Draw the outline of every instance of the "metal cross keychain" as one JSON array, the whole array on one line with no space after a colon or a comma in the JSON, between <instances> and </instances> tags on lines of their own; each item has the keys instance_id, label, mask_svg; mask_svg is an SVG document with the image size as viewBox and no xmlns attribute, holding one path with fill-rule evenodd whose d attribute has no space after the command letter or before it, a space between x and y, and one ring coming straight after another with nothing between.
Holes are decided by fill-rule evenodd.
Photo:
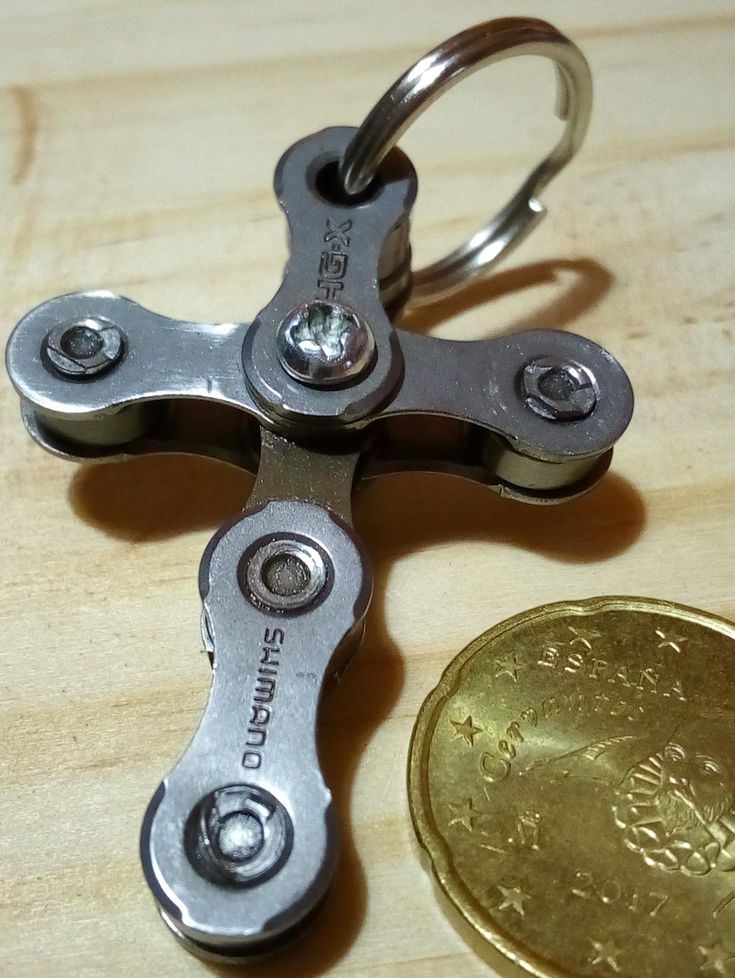
<instances>
[{"instance_id":1,"label":"metal cross keychain","mask_svg":"<svg viewBox=\"0 0 735 978\"><path fill-rule=\"evenodd\" d=\"M57 455L84 461L154 452L192 452L234 463L258 475L246 509L214 535L201 561L202 633L214 668L211 694L201 723L185 753L158 787L142 822L141 851L145 875L166 923L192 952L222 961L277 947L303 929L323 902L334 874L338 845L330 792L320 772L316 743L319 700L326 676L342 669L359 644L373 584L366 552L351 525L351 496L359 481L397 470L449 472L478 482L503 495L531 503L562 502L590 489L609 467L612 447L630 421L633 402L629 379L614 358L592 341L567 332L539 329L475 343L447 341L403 331L393 324L402 308L448 296L501 261L536 225L545 212L538 195L581 146L591 110L590 68L575 44L540 20L509 18L476 26L450 39L419 60L383 96L359 128L330 128L298 141L283 155L275 170L275 191L289 223L291 253L279 291L250 324L204 324L169 320L107 291L54 297L25 315L8 341L7 364L30 436ZM526 53L550 59L557 69L565 133L499 214L456 251L426 269L411 272L409 218L417 190L416 172L395 143L421 111L472 70Z\"/></svg>"}]
</instances>

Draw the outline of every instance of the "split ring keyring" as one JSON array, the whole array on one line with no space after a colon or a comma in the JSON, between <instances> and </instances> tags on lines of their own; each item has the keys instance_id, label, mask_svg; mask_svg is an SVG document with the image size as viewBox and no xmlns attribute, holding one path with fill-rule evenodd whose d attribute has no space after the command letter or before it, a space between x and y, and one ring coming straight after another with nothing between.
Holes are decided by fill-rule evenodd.
<instances>
[{"instance_id":1,"label":"split ring keyring","mask_svg":"<svg viewBox=\"0 0 735 978\"><path fill-rule=\"evenodd\" d=\"M339 178L347 195L359 194L367 188L378 173L381 162L416 118L454 84L473 72L498 61L523 54L551 58L557 69L559 83L557 113L567 123L564 132L551 153L534 169L511 200L470 239L442 259L413 274L411 305L435 302L458 290L470 279L482 276L516 247L529 234L547 211L537 196L579 150L588 127L592 103L592 83L589 65L580 50L563 34L544 21L513 17L480 24L447 40L419 60L390 87L367 116L347 148L339 166Z\"/></svg>"}]
</instances>

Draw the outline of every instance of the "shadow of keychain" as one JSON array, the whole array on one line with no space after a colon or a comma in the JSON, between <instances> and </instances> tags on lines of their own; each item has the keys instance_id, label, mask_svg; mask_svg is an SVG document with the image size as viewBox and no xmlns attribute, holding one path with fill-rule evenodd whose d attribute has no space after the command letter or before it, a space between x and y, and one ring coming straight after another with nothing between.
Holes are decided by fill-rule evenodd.
<instances>
[{"instance_id":1,"label":"shadow of keychain","mask_svg":"<svg viewBox=\"0 0 735 978\"><path fill-rule=\"evenodd\" d=\"M38 306L18 324L8 344L7 363L28 431L39 444L60 456L83 460L161 452L189 452L227 460L258 474L246 509L212 538L201 561L202 632L214 669L210 698L199 728L181 759L159 785L142 823L141 852L145 875L165 922L187 947L204 957L234 961L278 947L304 929L322 904L334 875L338 846L331 796L320 771L316 742L319 700L325 677L344 666L360 641L373 584L369 562L351 524L351 495L358 481L393 471L443 471L469 478L514 499L534 503L558 503L587 491L600 479L632 414L632 391L624 371L611 355L592 341L567 332L538 329L478 342L451 342L396 329L399 312L452 294L493 267L525 238L546 212L537 196L580 147L591 110L591 78L584 56L563 34L540 20L510 18L477 25L442 44L417 62L382 97L360 128L330 128L299 141L284 154L275 171L275 190L289 224L291 252L280 289L252 323L213 325L169 320L107 291L65 295ZM418 187L415 170L395 144L419 113L456 82L478 68L518 54L550 58L557 70L564 135L495 218L446 258L418 272L411 271L409 218ZM218 424L224 406L239 423Z\"/></svg>"}]
</instances>

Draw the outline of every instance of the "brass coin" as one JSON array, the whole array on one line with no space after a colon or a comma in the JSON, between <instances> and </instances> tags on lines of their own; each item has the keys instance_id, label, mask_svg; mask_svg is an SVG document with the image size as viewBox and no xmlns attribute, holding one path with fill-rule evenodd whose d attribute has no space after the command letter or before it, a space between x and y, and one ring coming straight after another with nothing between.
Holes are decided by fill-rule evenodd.
<instances>
[{"instance_id":1,"label":"brass coin","mask_svg":"<svg viewBox=\"0 0 735 978\"><path fill-rule=\"evenodd\" d=\"M434 876L463 930L496 955L491 961L502 973L560 978L735 978L735 625L696 610L657 600L615 597L546 605L510 619L480 636L453 661L420 711L412 739L409 769L409 800L416 833L431 860Z\"/></svg>"}]
</instances>

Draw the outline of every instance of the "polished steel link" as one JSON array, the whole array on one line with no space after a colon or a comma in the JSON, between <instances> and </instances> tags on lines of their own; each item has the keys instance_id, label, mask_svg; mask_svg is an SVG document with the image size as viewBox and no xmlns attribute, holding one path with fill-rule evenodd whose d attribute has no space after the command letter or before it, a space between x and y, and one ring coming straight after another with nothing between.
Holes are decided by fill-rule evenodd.
<instances>
[{"instance_id":1,"label":"polished steel link","mask_svg":"<svg viewBox=\"0 0 735 978\"><path fill-rule=\"evenodd\" d=\"M141 852L146 878L168 925L189 949L202 956L235 959L289 938L315 911L327 893L333 877L337 850L337 833L330 792L322 777L316 747L317 710L324 680L353 651L370 598L372 579L364 555L348 526L328 509L297 500L276 500L250 511L215 536L203 558L200 575L207 639L213 650L213 686L202 722L186 752L155 793L142 826ZM300 563L301 573L285 573L286 588L269 586L267 563L281 556Z\"/></svg>"}]
</instances>

